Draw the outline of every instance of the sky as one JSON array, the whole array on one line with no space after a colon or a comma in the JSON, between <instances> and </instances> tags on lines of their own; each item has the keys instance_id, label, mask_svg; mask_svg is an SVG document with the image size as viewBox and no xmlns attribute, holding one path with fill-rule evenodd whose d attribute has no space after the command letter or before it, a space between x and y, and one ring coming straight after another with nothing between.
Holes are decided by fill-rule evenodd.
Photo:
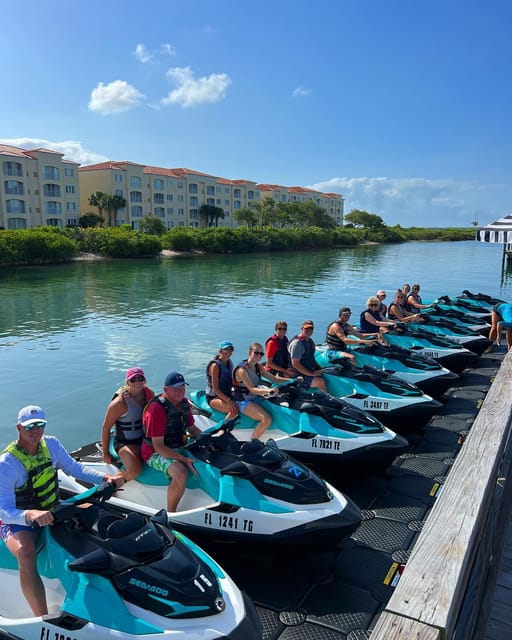
<instances>
[{"instance_id":1,"label":"sky","mask_svg":"<svg viewBox=\"0 0 512 640\"><path fill-rule=\"evenodd\" d=\"M71 3L57 0L3 3L0 49L2 64L2 98L0 102L0 142L28 148L46 147L62 151L67 158L86 164L113 159L165 167L185 167L222 177L293 186L304 186L345 195L345 212L358 208L381 216L387 225L418 226L468 226L486 223L512 211L511 37L512 3L508 0L321 0L179 0L92 0Z\"/></svg>"}]
</instances>

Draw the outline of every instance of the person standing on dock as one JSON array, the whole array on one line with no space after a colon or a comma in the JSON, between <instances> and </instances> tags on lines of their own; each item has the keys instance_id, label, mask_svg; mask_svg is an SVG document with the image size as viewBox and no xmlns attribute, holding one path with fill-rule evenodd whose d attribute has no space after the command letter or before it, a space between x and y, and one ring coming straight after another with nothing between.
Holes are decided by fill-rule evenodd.
<instances>
[{"instance_id":1,"label":"person standing on dock","mask_svg":"<svg viewBox=\"0 0 512 640\"><path fill-rule=\"evenodd\" d=\"M509 351L512 347L512 304L506 303L499 303L494 306L491 315L491 328L489 334L489 339L495 341L499 346L501 343L501 335L502 329L506 329L507 349Z\"/></svg>"}]
</instances>

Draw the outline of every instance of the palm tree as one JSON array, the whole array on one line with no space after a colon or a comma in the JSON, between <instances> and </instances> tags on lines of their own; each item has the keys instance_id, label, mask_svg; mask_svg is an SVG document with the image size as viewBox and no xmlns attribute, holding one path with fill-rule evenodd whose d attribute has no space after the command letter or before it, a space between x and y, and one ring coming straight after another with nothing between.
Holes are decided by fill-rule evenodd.
<instances>
[{"instance_id":1,"label":"palm tree","mask_svg":"<svg viewBox=\"0 0 512 640\"><path fill-rule=\"evenodd\" d=\"M106 206L106 200L107 194L101 191L97 191L90 195L88 199L88 203L92 206L97 208L100 217L102 217L102 213ZM110 220L109 223L110 225Z\"/></svg>"},{"instance_id":2,"label":"palm tree","mask_svg":"<svg viewBox=\"0 0 512 640\"><path fill-rule=\"evenodd\" d=\"M117 195L106 195L106 208L108 212L109 220L109 226L117 226L117 212L127 206L127 201L123 196L115 194ZM113 214L113 225L111 219L111 214Z\"/></svg>"}]
</instances>

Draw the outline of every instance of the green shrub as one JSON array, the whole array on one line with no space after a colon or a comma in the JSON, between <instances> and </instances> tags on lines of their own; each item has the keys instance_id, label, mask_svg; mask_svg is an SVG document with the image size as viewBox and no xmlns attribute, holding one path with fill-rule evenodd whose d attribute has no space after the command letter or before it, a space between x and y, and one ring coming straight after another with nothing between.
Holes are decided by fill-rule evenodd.
<instances>
[{"instance_id":1,"label":"green shrub","mask_svg":"<svg viewBox=\"0 0 512 640\"><path fill-rule=\"evenodd\" d=\"M68 237L59 229L42 227L37 229L17 230L0 230L0 264L43 264L61 262L70 260L77 253L77 243Z\"/></svg>"}]
</instances>

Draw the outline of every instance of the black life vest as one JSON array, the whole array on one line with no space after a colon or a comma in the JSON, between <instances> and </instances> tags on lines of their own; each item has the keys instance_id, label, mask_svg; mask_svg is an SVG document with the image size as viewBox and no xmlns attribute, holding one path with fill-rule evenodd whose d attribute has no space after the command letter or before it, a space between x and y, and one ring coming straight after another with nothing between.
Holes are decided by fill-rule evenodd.
<instances>
[{"instance_id":1,"label":"black life vest","mask_svg":"<svg viewBox=\"0 0 512 640\"><path fill-rule=\"evenodd\" d=\"M177 407L161 396L157 396L150 401L147 406L148 407L155 402L159 402L167 416L166 427L164 437L164 444L168 447L174 449L184 446L187 440L187 427L190 410L190 406L187 400L183 399ZM152 439L145 436L144 442L152 447Z\"/></svg>"}]
</instances>

